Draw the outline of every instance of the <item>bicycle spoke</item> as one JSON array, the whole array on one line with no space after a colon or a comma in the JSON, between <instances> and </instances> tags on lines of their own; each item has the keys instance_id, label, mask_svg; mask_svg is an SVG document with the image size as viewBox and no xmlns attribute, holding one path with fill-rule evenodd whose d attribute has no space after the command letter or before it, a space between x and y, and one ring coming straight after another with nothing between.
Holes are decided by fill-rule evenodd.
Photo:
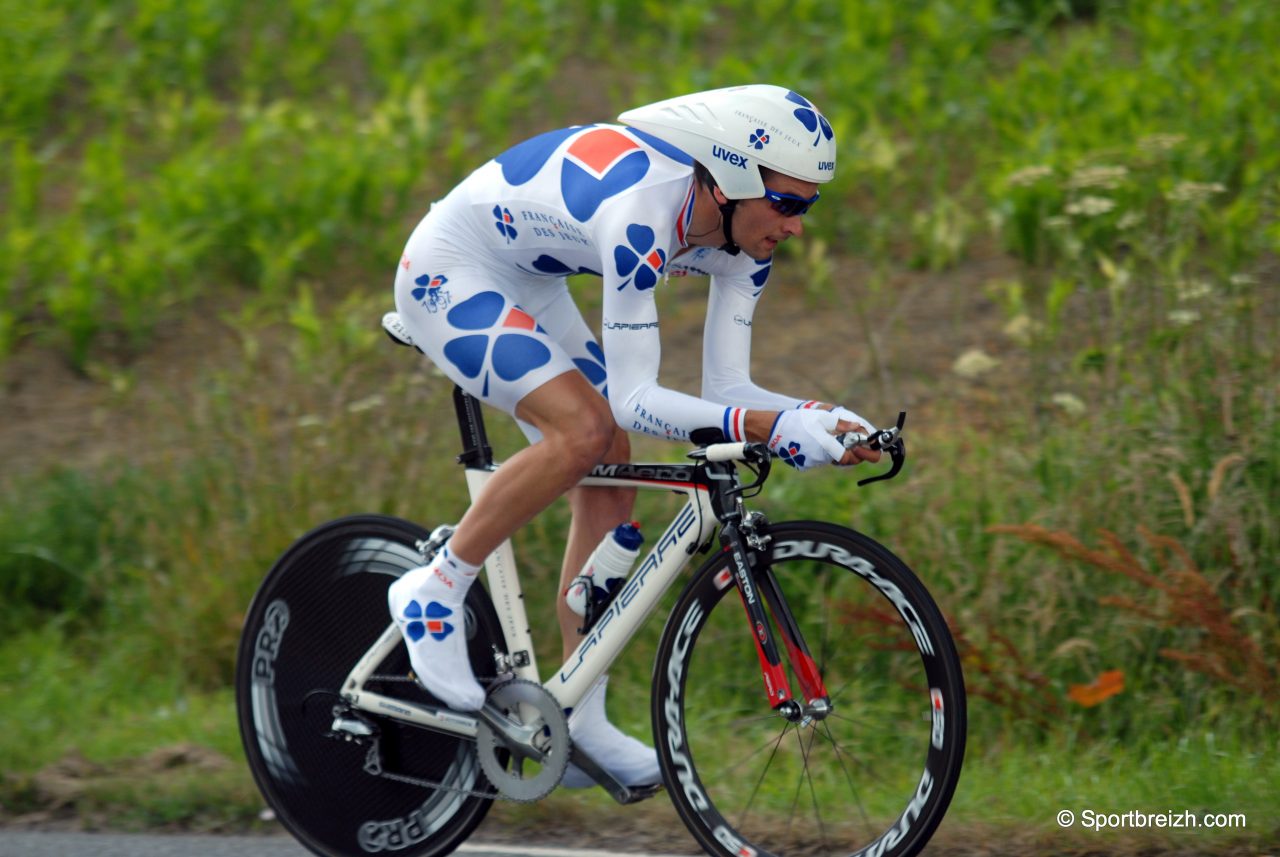
<instances>
[{"instance_id":1,"label":"bicycle spoke","mask_svg":"<svg viewBox=\"0 0 1280 857\"><path fill-rule=\"evenodd\" d=\"M820 836L824 846L827 845L826 829L810 769L809 762L814 744L817 738L817 731L812 728L808 747L804 747L803 739L801 743L802 752L805 761L804 766L805 778L808 782L811 800L813 801L815 817L817 821Z\"/></svg>"},{"instance_id":2,"label":"bicycle spoke","mask_svg":"<svg viewBox=\"0 0 1280 857\"><path fill-rule=\"evenodd\" d=\"M958 761L937 758L931 739L932 706L922 713L919 704L929 696L919 688L938 687L949 693L954 672L932 676L937 660L925 660L917 646L917 626L904 620L902 598L933 640L944 640L939 613L921 598L920 589L900 563L867 549L861 536L832 527L802 524L776 526L770 567L785 613L769 626L788 636L789 653L803 640L814 664L789 664L792 675L816 667L830 710L788 711L791 716L751 709L752 690L759 687L759 667L743 639L740 605L714 583L717 576L733 572L732 558L710 560L685 597L699 601L702 613L681 605L676 615L697 617L696 627L672 625L659 658L667 675L681 676L680 688L656 687L657 699L678 701L684 714L664 736L678 756L667 755L668 766L695 766L697 789L673 789L671 796L703 847L720 857L756 851L783 854L848 854L872 846L885 857L912 857L926 843L953 791ZM943 786L919 799L916 792L925 765ZM912 822L892 838L884 835L908 809ZM864 628L857 618L866 613L877 622ZM780 716L783 722L775 733L771 722ZM868 565L855 565L849 557L863 558Z\"/></svg>"},{"instance_id":3,"label":"bicycle spoke","mask_svg":"<svg viewBox=\"0 0 1280 857\"><path fill-rule=\"evenodd\" d=\"M857 755L835 739L830 730L829 723L823 722L826 729L826 737L834 752L841 758L847 758L861 771L867 774L871 779L883 783L888 781L872 768L862 762ZM852 723L846 719L835 716L829 716L827 720L841 720Z\"/></svg>"},{"instance_id":4,"label":"bicycle spoke","mask_svg":"<svg viewBox=\"0 0 1280 857\"><path fill-rule=\"evenodd\" d=\"M858 806L859 811L862 815L865 825L870 828L871 822L857 784L845 761L847 755L831 734L829 725L824 722L825 738L831 744L833 751L849 785L850 790ZM861 768L862 766L855 758L852 763Z\"/></svg>"},{"instance_id":5,"label":"bicycle spoke","mask_svg":"<svg viewBox=\"0 0 1280 857\"><path fill-rule=\"evenodd\" d=\"M773 749L751 792L750 796L739 820L738 825L742 826L745 822L766 775L777 756L778 749L789 730L790 724L786 725L773 744Z\"/></svg>"}]
</instances>

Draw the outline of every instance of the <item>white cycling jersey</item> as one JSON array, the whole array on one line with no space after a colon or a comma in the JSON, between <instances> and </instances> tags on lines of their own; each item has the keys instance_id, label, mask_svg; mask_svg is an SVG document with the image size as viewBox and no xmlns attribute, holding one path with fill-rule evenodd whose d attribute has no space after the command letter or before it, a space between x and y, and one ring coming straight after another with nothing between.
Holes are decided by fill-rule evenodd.
<instances>
[{"instance_id":1,"label":"white cycling jersey","mask_svg":"<svg viewBox=\"0 0 1280 857\"><path fill-rule=\"evenodd\" d=\"M564 371L577 368L608 398L617 422L627 430L682 440L698 427L719 426L731 440L743 440L745 409L787 409L813 404L765 390L750 380L751 320L772 263L705 247L689 248L686 232L692 217L695 191L691 158L669 144L631 128L597 124L550 132L522 142L478 169L429 211L410 239L396 277L396 306L414 339L443 372L473 395L512 414L521 397ZM701 399L659 385L660 343L654 292L667 276L707 275L711 282L704 337ZM571 301L565 278L580 272L603 277L602 351Z\"/></svg>"}]
</instances>

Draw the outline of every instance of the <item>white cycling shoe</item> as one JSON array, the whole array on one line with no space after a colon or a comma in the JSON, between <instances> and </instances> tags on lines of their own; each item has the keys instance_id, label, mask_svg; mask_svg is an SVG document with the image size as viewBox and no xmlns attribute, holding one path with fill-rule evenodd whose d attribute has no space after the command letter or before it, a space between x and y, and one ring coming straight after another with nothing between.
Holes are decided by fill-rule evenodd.
<instances>
[{"instance_id":1,"label":"white cycling shoe","mask_svg":"<svg viewBox=\"0 0 1280 857\"><path fill-rule=\"evenodd\" d=\"M411 570L392 583L388 591L389 609L405 640L412 668L425 689L452 710L474 711L484 706L485 692L474 677L467 653L465 618L463 604L470 581L453 580L438 570L447 553L442 550L429 565Z\"/></svg>"},{"instance_id":2,"label":"white cycling shoe","mask_svg":"<svg viewBox=\"0 0 1280 857\"><path fill-rule=\"evenodd\" d=\"M656 751L638 740L623 733L608 721L605 709L605 699L608 677L605 676L590 690L569 718L569 733L574 743L606 769L621 783L629 787L649 786L662 783ZM575 765L569 764L560 785L570 788L584 788L596 785L595 781Z\"/></svg>"}]
</instances>

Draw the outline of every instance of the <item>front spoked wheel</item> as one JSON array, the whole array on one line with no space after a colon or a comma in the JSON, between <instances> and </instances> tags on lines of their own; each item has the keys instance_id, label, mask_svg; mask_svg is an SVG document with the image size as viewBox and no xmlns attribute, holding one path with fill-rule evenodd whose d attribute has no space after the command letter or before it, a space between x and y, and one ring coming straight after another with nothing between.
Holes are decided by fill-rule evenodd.
<instances>
[{"instance_id":1,"label":"front spoked wheel","mask_svg":"<svg viewBox=\"0 0 1280 857\"><path fill-rule=\"evenodd\" d=\"M705 849L718 855L914 855L923 848L945 813L959 779L965 739L966 706L960 663L944 619L922 584L902 562L876 542L852 530L814 521L769 526L770 541L753 572L763 589L771 573L821 676L815 699L802 698L799 653L785 651L784 636L775 629L803 715L782 716L769 702L730 552L720 552L704 564L683 593L664 632L655 667L653 709L655 736L666 785L682 818ZM775 625L779 624L777 600L765 599Z\"/></svg>"}]
</instances>

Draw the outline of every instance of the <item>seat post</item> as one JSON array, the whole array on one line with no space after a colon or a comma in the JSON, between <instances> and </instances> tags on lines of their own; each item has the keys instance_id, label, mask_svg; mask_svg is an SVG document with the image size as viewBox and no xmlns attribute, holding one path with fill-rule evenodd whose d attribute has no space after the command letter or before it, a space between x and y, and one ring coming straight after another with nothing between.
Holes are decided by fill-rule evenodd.
<instances>
[{"instance_id":1,"label":"seat post","mask_svg":"<svg viewBox=\"0 0 1280 857\"><path fill-rule=\"evenodd\" d=\"M455 385L453 393L454 404L463 450L456 460L468 468L487 468L493 465L493 454L487 438L480 402L468 394L460 387Z\"/></svg>"}]
</instances>

